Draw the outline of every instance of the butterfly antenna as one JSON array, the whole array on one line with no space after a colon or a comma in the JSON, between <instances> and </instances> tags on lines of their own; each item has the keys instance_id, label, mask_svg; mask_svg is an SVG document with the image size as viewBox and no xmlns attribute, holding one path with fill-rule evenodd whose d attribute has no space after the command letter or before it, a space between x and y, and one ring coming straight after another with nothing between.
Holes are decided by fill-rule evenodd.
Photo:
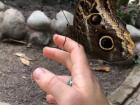
<instances>
[{"instance_id":1,"label":"butterfly antenna","mask_svg":"<svg viewBox=\"0 0 140 105\"><path fill-rule=\"evenodd\" d=\"M66 19L68 23L69 26L70 24L70 23L63 10L62 11L62 12ZM61 7L61 9L62 9L62 8Z\"/></svg>"},{"instance_id":2,"label":"butterfly antenna","mask_svg":"<svg viewBox=\"0 0 140 105\"><path fill-rule=\"evenodd\" d=\"M69 26L70 26L70 23L65 13L64 12L62 6L61 8L61 4L60 7L64 16L65 17L68 24L66 25ZM78 39L75 41L80 41L79 40L79 37L78 32L77 34L74 27L73 29L73 33L70 33L76 35L76 39ZM66 36L63 44L63 46L64 46L66 42ZM74 38L71 34L70 37L70 38ZM79 44L79 42L78 42L78 46Z\"/></svg>"},{"instance_id":3,"label":"butterfly antenna","mask_svg":"<svg viewBox=\"0 0 140 105\"><path fill-rule=\"evenodd\" d=\"M61 8L61 4L60 7L65 18L68 24L67 23L67 27L70 26L70 23L67 17L64 12L62 6ZM64 46L66 42L66 36L63 44L63 46Z\"/></svg>"}]
</instances>

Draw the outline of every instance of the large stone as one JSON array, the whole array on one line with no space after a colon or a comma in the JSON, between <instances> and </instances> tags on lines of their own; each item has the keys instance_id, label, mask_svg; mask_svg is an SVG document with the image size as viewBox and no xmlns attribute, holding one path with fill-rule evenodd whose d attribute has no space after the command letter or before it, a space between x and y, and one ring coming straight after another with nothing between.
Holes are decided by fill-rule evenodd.
<instances>
[{"instance_id":1,"label":"large stone","mask_svg":"<svg viewBox=\"0 0 140 105\"><path fill-rule=\"evenodd\" d=\"M27 29L28 31L28 35L27 39L28 45L27 47L36 46L41 46L39 47L44 46L48 45L52 36L51 37L50 33L37 31L35 30L33 30L29 28Z\"/></svg>"},{"instance_id":2,"label":"large stone","mask_svg":"<svg viewBox=\"0 0 140 105\"><path fill-rule=\"evenodd\" d=\"M114 91L109 97L108 95L108 98L113 105L124 105L124 104L127 99L131 97L131 96L139 86L140 82L140 67L139 65L135 67L126 79L119 88Z\"/></svg>"},{"instance_id":3,"label":"large stone","mask_svg":"<svg viewBox=\"0 0 140 105\"><path fill-rule=\"evenodd\" d=\"M130 98L126 101L125 105L140 105L140 87Z\"/></svg>"},{"instance_id":4,"label":"large stone","mask_svg":"<svg viewBox=\"0 0 140 105\"><path fill-rule=\"evenodd\" d=\"M5 10L6 6L1 0L0 3L0 11Z\"/></svg>"},{"instance_id":5,"label":"large stone","mask_svg":"<svg viewBox=\"0 0 140 105\"><path fill-rule=\"evenodd\" d=\"M50 41L51 35L50 35L47 33L37 32L33 32L35 33L30 34L29 42L31 45L40 46L44 46L48 45Z\"/></svg>"},{"instance_id":6,"label":"large stone","mask_svg":"<svg viewBox=\"0 0 140 105\"><path fill-rule=\"evenodd\" d=\"M137 54L139 54L140 56L140 43L136 43L136 50Z\"/></svg>"},{"instance_id":7,"label":"large stone","mask_svg":"<svg viewBox=\"0 0 140 105\"><path fill-rule=\"evenodd\" d=\"M68 25L72 26L73 25L73 21L74 17L73 14L70 13L70 12L63 10L61 10L58 14L57 12L56 19L53 19L51 23L51 28L56 31L60 33L64 33L67 28L67 26L70 26Z\"/></svg>"},{"instance_id":8,"label":"large stone","mask_svg":"<svg viewBox=\"0 0 140 105\"><path fill-rule=\"evenodd\" d=\"M140 30L132 25L127 24L126 27L129 32L130 32L131 36L135 42L140 42Z\"/></svg>"},{"instance_id":9,"label":"large stone","mask_svg":"<svg viewBox=\"0 0 140 105\"><path fill-rule=\"evenodd\" d=\"M121 105L128 96L133 92L133 88L125 87L121 87L123 86L119 87L114 93L113 92L110 98L109 96L109 99L112 103L114 105Z\"/></svg>"},{"instance_id":10,"label":"large stone","mask_svg":"<svg viewBox=\"0 0 140 105\"><path fill-rule=\"evenodd\" d=\"M126 26L127 30L131 33L132 37L140 37L140 30L135 27L131 25L127 24Z\"/></svg>"},{"instance_id":11,"label":"large stone","mask_svg":"<svg viewBox=\"0 0 140 105\"><path fill-rule=\"evenodd\" d=\"M4 34L3 37L6 37L16 39L22 39L24 37L25 33L25 19L22 13L16 9L10 8L12 9L7 9L4 14L3 22L2 23L2 33Z\"/></svg>"},{"instance_id":12,"label":"large stone","mask_svg":"<svg viewBox=\"0 0 140 105\"><path fill-rule=\"evenodd\" d=\"M43 30L41 29L46 30L47 30L48 26L49 28L50 26L51 19L45 15L42 11L37 10L35 11L31 14L27 20L27 22L28 26L29 26L34 29Z\"/></svg>"}]
</instances>

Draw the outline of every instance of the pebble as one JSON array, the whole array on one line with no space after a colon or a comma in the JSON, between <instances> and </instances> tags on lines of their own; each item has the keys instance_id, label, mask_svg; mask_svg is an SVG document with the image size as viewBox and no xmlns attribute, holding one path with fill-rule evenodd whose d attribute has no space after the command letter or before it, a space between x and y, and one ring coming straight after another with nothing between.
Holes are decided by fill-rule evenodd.
<instances>
[{"instance_id":1,"label":"pebble","mask_svg":"<svg viewBox=\"0 0 140 105\"><path fill-rule=\"evenodd\" d=\"M62 10L56 14L56 19L53 19L51 23L51 28L57 32L62 33L66 30L68 25L73 25L73 21L74 17L73 14L70 13L70 12L63 10Z\"/></svg>"},{"instance_id":2,"label":"pebble","mask_svg":"<svg viewBox=\"0 0 140 105\"><path fill-rule=\"evenodd\" d=\"M46 16L42 11L37 10L35 11L31 14L27 20L28 27L29 25L31 28L40 30L44 29L48 30L46 29L51 26L50 25L51 20L48 16L47 18L47 14Z\"/></svg>"},{"instance_id":3,"label":"pebble","mask_svg":"<svg viewBox=\"0 0 140 105\"><path fill-rule=\"evenodd\" d=\"M14 39L22 39L25 35L25 18L21 12L16 9L10 8L11 9L7 9L4 13L4 15L2 25L2 32L4 35L3 34L4 39L6 37Z\"/></svg>"}]
</instances>

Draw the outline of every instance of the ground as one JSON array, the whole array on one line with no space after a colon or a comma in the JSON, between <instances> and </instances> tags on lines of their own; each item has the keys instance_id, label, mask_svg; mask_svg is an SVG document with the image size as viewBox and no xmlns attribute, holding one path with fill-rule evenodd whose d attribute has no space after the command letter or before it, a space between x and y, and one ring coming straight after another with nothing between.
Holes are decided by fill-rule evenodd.
<instances>
[{"instance_id":1,"label":"ground","mask_svg":"<svg viewBox=\"0 0 140 105\"><path fill-rule=\"evenodd\" d=\"M140 65L136 65L124 81L121 85L120 87L119 87L108 96L109 101L113 104L110 105L139 105L140 103Z\"/></svg>"},{"instance_id":2,"label":"ground","mask_svg":"<svg viewBox=\"0 0 140 105\"><path fill-rule=\"evenodd\" d=\"M5 102L11 103L13 105L45 105L45 93L41 91L31 78L31 75L34 69L38 67L42 67L47 68L51 71L57 74L68 74L67 69L63 66L44 57L43 57L42 53L42 49L36 48L27 48L26 46L18 45L7 43L0 43L0 54L1 52L0 61L0 101ZM115 69L110 72L111 73L96 72L96 74L98 77L106 93L109 93L116 89L123 81L130 70L121 70ZM33 59L30 66L26 66L21 63L18 56L13 55L18 52L21 52L25 54L29 57Z\"/></svg>"},{"instance_id":3,"label":"ground","mask_svg":"<svg viewBox=\"0 0 140 105\"><path fill-rule=\"evenodd\" d=\"M29 48L25 47L27 46L8 43L2 43L1 41L0 46L0 101L9 103L12 105L46 105L45 98L45 93L41 91L31 78L31 75L34 69L38 67L44 67L57 74L68 74L67 70L64 66L50 60L42 56L42 49L41 49L37 47L31 48ZM103 88L106 94L106 95L110 93L118 87L124 80L131 70L132 69L118 69L117 67L113 67L113 68L110 73L100 72L96 72L97 77L98 77ZM21 3L23 3L23 0L16 0L14 2L10 2L13 0L5 0L7 4L12 5L14 6L20 10L24 13L25 17L28 17L30 13L34 10L38 9L42 9L42 5L30 2L30 4L27 3L29 2L25 2L22 6ZM21 63L18 57L13 54L17 52L21 52L24 53L29 57L33 59L30 66L26 66ZM46 14L48 14L53 17L55 12L56 13L61 9L59 4L55 4L57 5L45 5L43 9L44 9ZM63 7L67 7L67 10L69 10L70 6L64 5L63 6ZM17 5L14 4L18 3L17 4ZM48 10L48 12L45 11Z\"/></svg>"}]
</instances>

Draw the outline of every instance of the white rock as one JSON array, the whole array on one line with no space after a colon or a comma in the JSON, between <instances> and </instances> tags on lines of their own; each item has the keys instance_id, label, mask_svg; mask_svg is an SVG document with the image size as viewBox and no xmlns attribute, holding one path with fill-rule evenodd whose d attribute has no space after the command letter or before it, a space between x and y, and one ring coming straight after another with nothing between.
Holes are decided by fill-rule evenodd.
<instances>
[{"instance_id":1,"label":"white rock","mask_svg":"<svg viewBox=\"0 0 140 105\"><path fill-rule=\"evenodd\" d=\"M127 24L126 26L127 30L131 33L132 37L140 37L140 30L135 27L131 25Z\"/></svg>"},{"instance_id":2,"label":"white rock","mask_svg":"<svg viewBox=\"0 0 140 105\"><path fill-rule=\"evenodd\" d=\"M140 54L140 43L136 43L136 52Z\"/></svg>"},{"instance_id":3,"label":"white rock","mask_svg":"<svg viewBox=\"0 0 140 105\"><path fill-rule=\"evenodd\" d=\"M51 38L51 37L48 33L38 32L36 31L34 32L30 34L29 33L29 37L28 41L29 45L34 45L41 46L45 46L50 42Z\"/></svg>"},{"instance_id":4,"label":"white rock","mask_svg":"<svg viewBox=\"0 0 140 105\"><path fill-rule=\"evenodd\" d=\"M129 0L128 5L130 5L135 1L137 0ZM139 0L138 5L140 5L140 0Z\"/></svg>"},{"instance_id":5,"label":"white rock","mask_svg":"<svg viewBox=\"0 0 140 105\"><path fill-rule=\"evenodd\" d=\"M136 48L140 50L140 43L137 43L136 46Z\"/></svg>"},{"instance_id":6,"label":"white rock","mask_svg":"<svg viewBox=\"0 0 140 105\"><path fill-rule=\"evenodd\" d=\"M51 19L48 17L42 12L38 10L35 11L31 14L27 20L27 24L31 27L35 29L48 29L46 28L50 26Z\"/></svg>"},{"instance_id":7,"label":"white rock","mask_svg":"<svg viewBox=\"0 0 140 105\"><path fill-rule=\"evenodd\" d=\"M0 2L0 11L4 10L6 8L5 4L1 1Z\"/></svg>"},{"instance_id":8,"label":"white rock","mask_svg":"<svg viewBox=\"0 0 140 105\"><path fill-rule=\"evenodd\" d=\"M129 0L128 4L132 4L132 2L136 1L134 0Z\"/></svg>"},{"instance_id":9,"label":"white rock","mask_svg":"<svg viewBox=\"0 0 140 105\"><path fill-rule=\"evenodd\" d=\"M20 39L22 38L25 31L25 19L22 13L19 11L15 9L14 9L10 8L12 9L7 9L4 13L4 17L2 25L3 27L3 32L6 36L3 37L7 37L15 39Z\"/></svg>"},{"instance_id":10,"label":"white rock","mask_svg":"<svg viewBox=\"0 0 140 105\"><path fill-rule=\"evenodd\" d=\"M73 14L70 13L70 12L63 10L61 10L58 14L57 12L56 19L53 19L51 23L51 28L56 31L62 33L65 31L68 25L73 25L73 21L74 17Z\"/></svg>"}]
</instances>

